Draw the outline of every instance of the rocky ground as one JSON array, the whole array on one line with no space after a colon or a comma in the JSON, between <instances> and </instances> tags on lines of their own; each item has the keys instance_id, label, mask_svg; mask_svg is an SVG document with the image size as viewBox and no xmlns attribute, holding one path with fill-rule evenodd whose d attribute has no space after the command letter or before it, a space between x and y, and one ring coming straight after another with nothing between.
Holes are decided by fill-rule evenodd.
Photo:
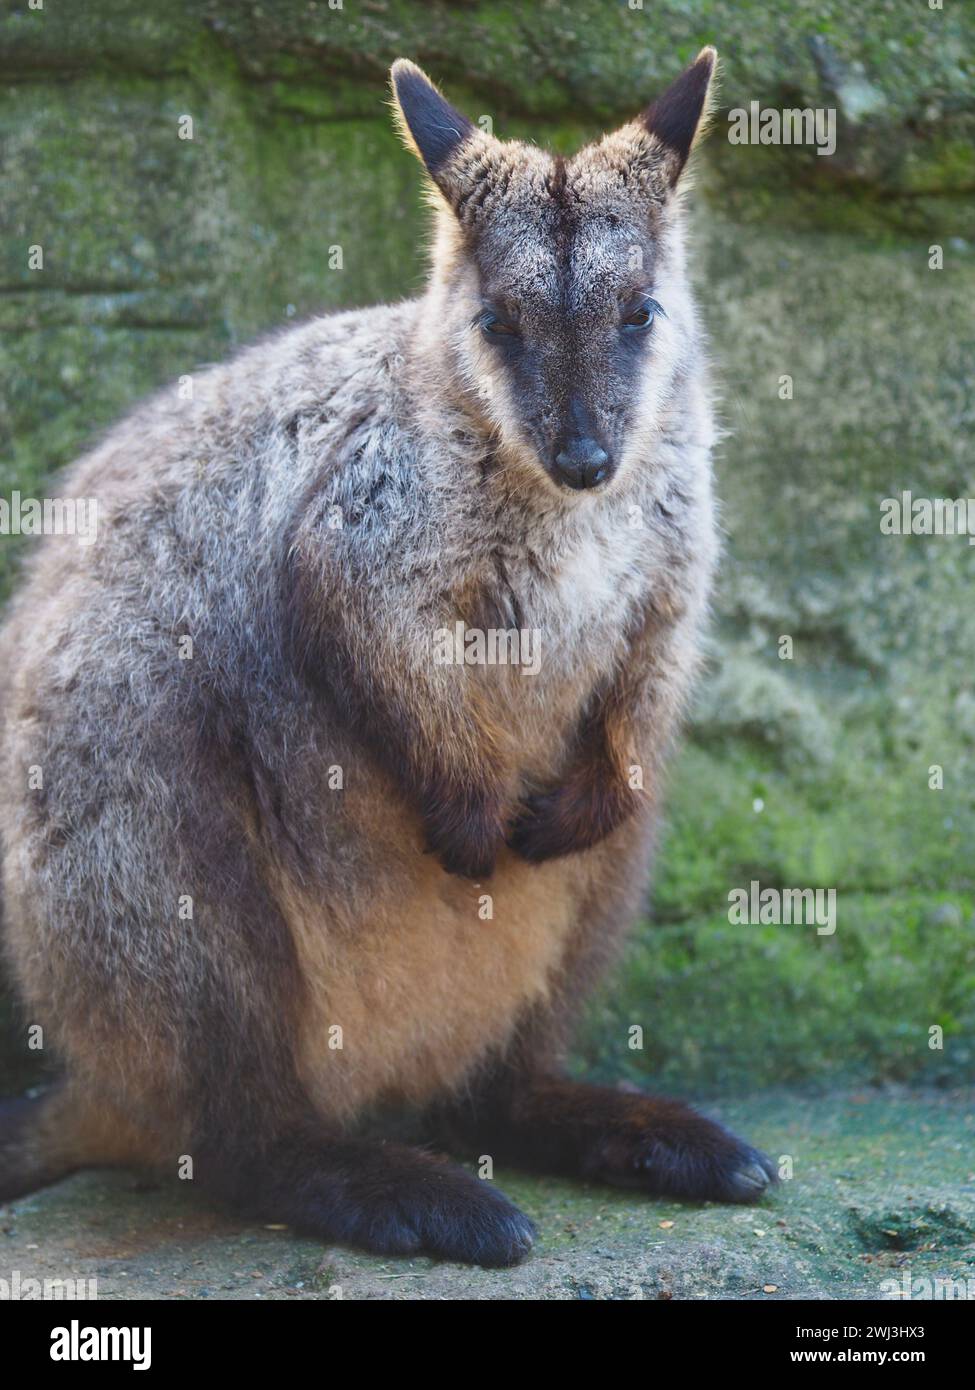
<instances>
[{"instance_id":1,"label":"rocky ground","mask_svg":"<svg viewBox=\"0 0 975 1390\"><path fill-rule=\"evenodd\" d=\"M515 1270L489 1271L419 1259L383 1260L297 1238L285 1229L245 1225L214 1213L190 1191L162 1191L126 1174L85 1174L0 1209L0 1278L96 1279L100 1299L365 1300L874 1299L937 1296L935 1280L949 1280L975 1299L975 1096L967 1092L926 1093L863 1090L808 1097L781 1093L720 1107L720 1116L792 1168L793 1176L756 1208L682 1205L504 1171L495 1180L536 1220L540 1235L533 1258Z\"/></svg>"}]
</instances>

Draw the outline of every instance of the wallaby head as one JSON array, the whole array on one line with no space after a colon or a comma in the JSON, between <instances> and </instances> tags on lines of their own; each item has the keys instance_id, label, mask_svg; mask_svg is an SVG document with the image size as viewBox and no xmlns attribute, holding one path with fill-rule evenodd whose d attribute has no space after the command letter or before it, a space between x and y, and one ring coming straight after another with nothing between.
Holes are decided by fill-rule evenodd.
<instances>
[{"instance_id":1,"label":"wallaby head","mask_svg":"<svg viewBox=\"0 0 975 1390\"><path fill-rule=\"evenodd\" d=\"M391 68L395 110L405 138L424 163L439 216L427 326L443 353L442 367L461 386L514 465L550 480L567 498L602 489L649 458L648 441L664 427L669 399L699 350L684 264L679 187L691 149L704 121L716 59L715 50L706 47L669 89L636 119L567 159L517 141L500 141L453 108L416 65L401 59Z\"/></svg>"}]
</instances>

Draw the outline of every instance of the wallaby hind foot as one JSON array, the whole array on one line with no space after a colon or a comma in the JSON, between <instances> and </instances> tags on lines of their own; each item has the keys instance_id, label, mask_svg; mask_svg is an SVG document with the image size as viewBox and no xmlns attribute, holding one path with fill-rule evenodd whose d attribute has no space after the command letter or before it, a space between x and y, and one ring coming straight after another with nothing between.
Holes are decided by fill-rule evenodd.
<instances>
[{"instance_id":1,"label":"wallaby hind foot","mask_svg":"<svg viewBox=\"0 0 975 1390\"><path fill-rule=\"evenodd\" d=\"M285 1223L306 1234L384 1255L427 1255L490 1267L510 1266L528 1256L536 1234L532 1222L492 1185L430 1152L400 1144L337 1138L308 1129L254 1149L251 1155L237 1159L217 1146L204 1148L195 1171L203 1186L246 1215ZM10 1201L57 1182L82 1168L130 1163L158 1168L158 1157L127 1144L125 1121L116 1114L109 1125L79 1109L70 1092L59 1089L37 1097L0 1100L0 1201Z\"/></svg>"},{"instance_id":2,"label":"wallaby hind foot","mask_svg":"<svg viewBox=\"0 0 975 1390\"><path fill-rule=\"evenodd\" d=\"M579 1083L555 1077L519 1082L502 1097L481 1099L465 1107L464 1113L447 1121L447 1132L463 1133L467 1140L502 1161L525 1164L534 1168L641 1190L651 1195L689 1200L749 1202L759 1199L778 1178L771 1159L686 1104L630 1091Z\"/></svg>"},{"instance_id":3,"label":"wallaby hind foot","mask_svg":"<svg viewBox=\"0 0 975 1390\"><path fill-rule=\"evenodd\" d=\"M529 1254L535 1238L534 1224L496 1188L437 1155L402 1144L374 1140L340 1139L311 1132L289 1136L268 1147L260 1156L242 1160L229 1168L218 1149L211 1160L215 1186L233 1206L260 1219L284 1222L302 1233L383 1255L426 1255L489 1267L510 1266ZM205 1158L200 1173L206 1178L208 1165Z\"/></svg>"}]
</instances>

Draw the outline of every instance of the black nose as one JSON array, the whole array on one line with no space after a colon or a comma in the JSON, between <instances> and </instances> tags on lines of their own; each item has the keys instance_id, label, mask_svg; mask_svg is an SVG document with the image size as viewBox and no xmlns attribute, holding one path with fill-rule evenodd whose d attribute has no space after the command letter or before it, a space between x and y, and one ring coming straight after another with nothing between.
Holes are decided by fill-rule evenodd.
<instances>
[{"instance_id":1,"label":"black nose","mask_svg":"<svg viewBox=\"0 0 975 1390\"><path fill-rule=\"evenodd\" d=\"M574 489L592 488L602 482L609 474L609 456L593 438L575 438L564 443L555 456L555 470L559 479Z\"/></svg>"}]
</instances>

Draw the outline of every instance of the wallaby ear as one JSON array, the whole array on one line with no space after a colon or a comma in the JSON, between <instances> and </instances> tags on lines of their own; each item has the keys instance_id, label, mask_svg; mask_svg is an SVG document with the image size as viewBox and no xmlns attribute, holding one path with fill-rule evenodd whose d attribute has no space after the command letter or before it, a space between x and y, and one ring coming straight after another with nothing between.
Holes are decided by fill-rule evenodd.
<instances>
[{"instance_id":1,"label":"wallaby ear","mask_svg":"<svg viewBox=\"0 0 975 1390\"><path fill-rule=\"evenodd\" d=\"M707 123L708 100L717 61L716 49L709 46L702 49L693 63L642 114L640 119L645 129L663 145L668 156L668 172L672 186L676 183L685 165L696 138Z\"/></svg>"},{"instance_id":2,"label":"wallaby ear","mask_svg":"<svg viewBox=\"0 0 975 1390\"><path fill-rule=\"evenodd\" d=\"M405 142L418 155L432 178L443 188L440 176L454 154L476 129L470 120L451 106L418 66L406 59L398 59L391 68L394 114Z\"/></svg>"}]
</instances>

